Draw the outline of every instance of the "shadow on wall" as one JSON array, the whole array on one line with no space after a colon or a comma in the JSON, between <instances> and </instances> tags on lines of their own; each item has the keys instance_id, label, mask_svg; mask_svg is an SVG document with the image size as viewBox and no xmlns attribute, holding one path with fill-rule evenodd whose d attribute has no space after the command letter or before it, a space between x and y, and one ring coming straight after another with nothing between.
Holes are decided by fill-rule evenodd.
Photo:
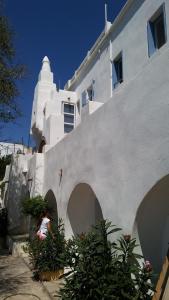
<instances>
[{"instance_id":1,"label":"shadow on wall","mask_svg":"<svg viewBox=\"0 0 169 300\"><path fill-rule=\"evenodd\" d=\"M143 200L137 212L135 224L140 242L144 258L151 261L153 268L156 273L159 273L161 270L163 262L168 250L169 246L169 175L167 175L156 184L148 193Z\"/></svg>"},{"instance_id":2,"label":"shadow on wall","mask_svg":"<svg viewBox=\"0 0 169 300\"><path fill-rule=\"evenodd\" d=\"M43 153L44 147L46 144L46 142L45 138L43 138L39 146L38 153Z\"/></svg>"},{"instance_id":3,"label":"shadow on wall","mask_svg":"<svg viewBox=\"0 0 169 300\"><path fill-rule=\"evenodd\" d=\"M76 186L71 194L69 201L68 208L68 216L72 229L72 230L75 235L78 234L84 233L89 231L92 225L95 225L99 220L103 219L102 211L98 200L97 199L95 194L92 189L89 185L84 183L81 183Z\"/></svg>"},{"instance_id":4,"label":"shadow on wall","mask_svg":"<svg viewBox=\"0 0 169 300\"><path fill-rule=\"evenodd\" d=\"M24 175L20 172L18 172L17 165L17 161L13 161L13 168L11 173L10 174L9 183L7 191L5 195L5 197L4 204L7 209L8 213L8 231L10 235L18 235L28 233L29 229L29 220L22 212L22 208L21 203L23 199L27 196L29 192L28 189Z\"/></svg>"},{"instance_id":5,"label":"shadow on wall","mask_svg":"<svg viewBox=\"0 0 169 300\"><path fill-rule=\"evenodd\" d=\"M49 210L50 214L51 217L53 221L57 224L58 224L58 215L57 204L55 196L52 190L49 190L46 195L44 199L46 202L47 200L47 206Z\"/></svg>"}]
</instances>

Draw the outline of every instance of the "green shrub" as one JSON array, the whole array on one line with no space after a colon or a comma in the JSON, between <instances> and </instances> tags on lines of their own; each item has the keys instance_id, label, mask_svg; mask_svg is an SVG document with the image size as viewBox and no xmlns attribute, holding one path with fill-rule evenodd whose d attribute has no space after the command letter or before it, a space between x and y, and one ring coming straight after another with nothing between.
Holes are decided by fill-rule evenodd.
<instances>
[{"instance_id":1,"label":"green shrub","mask_svg":"<svg viewBox=\"0 0 169 300\"><path fill-rule=\"evenodd\" d=\"M7 232L7 210L6 208L2 208L1 210L0 208L0 236L2 237L6 236Z\"/></svg>"},{"instance_id":2,"label":"green shrub","mask_svg":"<svg viewBox=\"0 0 169 300\"><path fill-rule=\"evenodd\" d=\"M140 265L138 260L142 258L140 255L133 253L136 246L136 241L128 236L124 236L115 242L110 242L107 236L119 230L117 227L112 226L110 222L102 221L97 225L87 234L83 234L68 241L66 253L67 264L71 267L71 274L65 277L65 284L58 294L62 300L108 300L112 299L117 300L125 300L129 299L136 300L146 299L147 300L151 299L149 293L152 288L149 280L151 277L151 267L148 263Z\"/></svg>"},{"instance_id":3,"label":"green shrub","mask_svg":"<svg viewBox=\"0 0 169 300\"><path fill-rule=\"evenodd\" d=\"M64 227L60 219L58 227L56 224L52 224L52 231L54 238L52 236L49 232L47 236L44 240L39 240L39 238L35 236L28 242L27 251L28 252L31 259L32 264L34 268L35 272L40 273L38 272L52 271L56 271L64 268L65 264L65 246Z\"/></svg>"},{"instance_id":4,"label":"green shrub","mask_svg":"<svg viewBox=\"0 0 169 300\"><path fill-rule=\"evenodd\" d=\"M27 197L24 199L23 200L21 204L22 206L22 212L26 215L30 215L35 218L38 218L41 214L47 207L47 203L43 198L42 196L38 195L38 196L31 198Z\"/></svg>"},{"instance_id":5,"label":"green shrub","mask_svg":"<svg viewBox=\"0 0 169 300\"><path fill-rule=\"evenodd\" d=\"M0 158L0 181L3 180L3 179L5 175L6 166L10 164L11 162L11 155L7 155Z\"/></svg>"},{"instance_id":6,"label":"green shrub","mask_svg":"<svg viewBox=\"0 0 169 300\"><path fill-rule=\"evenodd\" d=\"M1 193L1 197L3 200L5 189L5 182L2 182L0 185Z\"/></svg>"}]
</instances>

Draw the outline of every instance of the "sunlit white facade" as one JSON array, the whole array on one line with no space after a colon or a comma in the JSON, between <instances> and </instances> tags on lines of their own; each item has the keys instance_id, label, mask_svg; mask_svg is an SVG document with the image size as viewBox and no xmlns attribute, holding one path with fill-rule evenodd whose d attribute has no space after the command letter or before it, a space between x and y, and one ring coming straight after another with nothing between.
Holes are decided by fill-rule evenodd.
<instances>
[{"instance_id":1,"label":"sunlit white facade","mask_svg":"<svg viewBox=\"0 0 169 300\"><path fill-rule=\"evenodd\" d=\"M49 204L55 211L55 217L59 216L64 220L66 236L86 231L101 218L109 219L112 223L122 227L124 233L132 233L138 240L145 258L151 260L155 270L159 272L168 247L169 237L169 122L169 22L169 0L128 0L125 6L112 24L107 22L104 30L80 66L65 86L64 90L58 89L54 82L49 59L44 57L35 91L32 111L31 132L36 142L37 152L32 155L20 156L18 161L14 158L12 170L10 177L13 183L19 178L19 184L25 192L16 197L11 196L12 190L10 183L7 198L8 208L13 202L13 218L19 220L17 226L10 225L13 232L21 231L22 218L18 219L17 200L23 194L28 192L31 197L40 193L48 200Z\"/></svg>"}]
</instances>

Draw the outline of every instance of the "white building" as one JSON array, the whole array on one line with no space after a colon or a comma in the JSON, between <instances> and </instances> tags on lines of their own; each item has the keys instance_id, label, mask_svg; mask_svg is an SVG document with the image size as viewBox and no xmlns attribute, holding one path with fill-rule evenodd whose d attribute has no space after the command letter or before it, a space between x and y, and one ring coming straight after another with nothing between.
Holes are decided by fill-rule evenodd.
<instances>
[{"instance_id":1,"label":"white building","mask_svg":"<svg viewBox=\"0 0 169 300\"><path fill-rule=\"evenodd\" d=\"M4 142L0 142L0 157L1 157L17 153L25 153L25 149L26 151L27 153L27 150L24 145L16 143L10 143Z\"/></svg>"},{"instance_id":2,"label":"white building","mask_svg":"<svg viewBox=\"0 0 169 300\"><path fill-rule=\"evenodd\" d=\"M32 152L32 150L31 148L27 148L25 145L16 143L0 142L0 158L10 155L15 154L27 154ZM2 184L4 185L3 188L0 189L0 207L3 207L4 205L4 200L3 202L4 194L6 193L8 185L9 179L10 167L9 164L6 168L6 172L5 176L1 182L0 181L1 186Z\"/></svg>"},{"instance_id":3,"label":"white building","mask_svg":"<svg viewBox=\"0 0 169 300\"><path fill-rule=\"evenodd\" d=\"M35 90L32 113L31 131L37 145L38 153L14 158L9 178L8 192L6 198L6 202L11 218L10 228L12 233L21 233L25 230L23 224L25 220L21 218L18 207L20 200L24 193L28 193L32 196L39 194L44 196L60 217L64 220L66 236L86 231L102 217L123 228L125 233L132 233L138 240L145 258L151 261L156 272L160 271L168 247L169 235L169 103L169 0L128 0L125 6L112 24L107 21L104 30L72 78L67 83L64 90L58 90L53 80L53 76L48 58L44 58Z\"/></svg>"}]
</instances>

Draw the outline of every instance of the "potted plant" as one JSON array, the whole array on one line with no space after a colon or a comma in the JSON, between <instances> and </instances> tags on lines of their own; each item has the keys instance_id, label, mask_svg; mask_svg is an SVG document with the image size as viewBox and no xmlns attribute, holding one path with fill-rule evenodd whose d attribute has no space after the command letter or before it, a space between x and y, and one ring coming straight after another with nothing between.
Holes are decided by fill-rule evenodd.
<instances>
[{"instance_id":1,"label":"potted plant","mask_svg":"<svg viewBox=\"0 0 169 300\"><path fill-rule=\"evenodd\" d=\"M34 274L41 280L48 280L46 281L58 279L63 273L64 271L65 261L64 257L65 253L65 244L64 231L64 227L60 219L58 227L56 224L52 224L52 234L51 236L50 231L47 236L44 240L39 240L38 236L34 236L34 238L29 241L27 248L31 261L32 265L34 269Z\"/></svg>"}]
</instances>

